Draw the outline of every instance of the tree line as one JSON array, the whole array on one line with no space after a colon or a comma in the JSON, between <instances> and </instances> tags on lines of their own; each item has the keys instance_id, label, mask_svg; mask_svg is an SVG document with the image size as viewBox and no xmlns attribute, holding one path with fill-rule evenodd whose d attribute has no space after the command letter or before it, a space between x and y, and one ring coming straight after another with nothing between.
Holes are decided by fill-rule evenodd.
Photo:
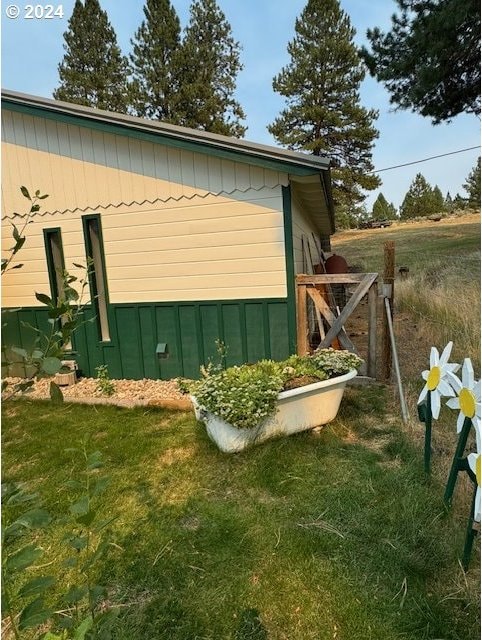
<instances>
[{"instance_id":1,"label":"tree line","mask_svg":"<svg viewBox=\"0 0 482 640\"><path fill-rule=\"evenodd\" d=\"M374 220L406 220L421 217L427 217L433 214L451 213L458 210L471 209L480 209L481 191L481 160L479 156L476 164L470 172L462 186L467 195L463 196L457 193L453 198L449 191L444 198L441 190L436 184L433 188L421 173L417 173L406 194L398 212L394 204L386 199L381 191L373 204L371 213L365 211L357 218L353 217L345 226L358 226L359 221Z\"/></svg>"},{"instance_id":2,"label":"tree line","mask_svg":"<svg viewBox=\"0 0 482 640\"><path fill-rule=\"evenodd\" d=\"M410 108L439 122L462 112L480 113L480 66L474 52L480 39L480 6L469 0L397 0L402 17L394 16L392 30L384 35L376 28L366 33L373 51L358 48L354 41L355 31L347 14L341 9L339 0L309 0L295 23L294 36L287 46L290 60L273 79L273 90L285 98L285 106L268 128L277 143L292 150L331 157L333 193L338 223L359 213L367 192L380 186L382 180L373 172L372 149L379 134L375 126L377 111L361 105L359 91L368 70L387 86L393 101L402 108ZM243 137L246 131L244 110L236 97L237 74L242 70L241 45L234 37L231 26L215 0L192 0L188 22L183 30L171 0L146 0L141 23L131 39L131 51L125 57L118 44L115 32L99 0L76 0L64 37L64 56L59 65L59 85L53 94L56 99L236 137ZM450 51L457 52L461 64L444 66L444 78L423 73L423 87L412 72L413 59L420 57L424 46L432 56L439 55L441 64ZM450 16L450 29L437 33L437 46L427 35L427 22L437 23L445 16ZM434 79L436 94L428 87ZM456 29L458 35L455 41L451 29Z\"/></svg>"},{"instance_id":3,"label":"tree line","mask_svg":"<svg viewBox=\"0 0 482 640\"><path fill-rule=\"evenodd\" d=\"M134 115L237 137L244 135L244 112L234 96L237 74L242 68L240 61L240 44L232 37L230 25L214 0L193 0L190 11L190 19L181 39L180 20L169 0L147 0L143 8L144 18L131 40L132 49L128 57L122 54L117 38L106 11L102 10L99 0L76 0L64 37L64 56L58 68L60 83L53 95L57 99L101 109Z\"/></svg>"}]
</instances>

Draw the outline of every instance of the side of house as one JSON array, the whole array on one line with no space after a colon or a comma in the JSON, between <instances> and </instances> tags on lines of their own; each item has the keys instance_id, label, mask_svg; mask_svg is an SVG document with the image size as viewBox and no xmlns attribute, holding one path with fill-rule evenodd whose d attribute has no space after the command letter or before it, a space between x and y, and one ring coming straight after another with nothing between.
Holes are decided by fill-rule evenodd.
<instances>
[{"instance_id":1,"label":"side of house","mask_svg":"<svg viewBox=\"0 0 482 640\"><path fill-rule=\"evenodd\" d=\"M20 225L26 202L19 191L22 185L49 195L27 229L27 240L21 252L22 268L8 273L3 280L2 306L18 311L9 314L3 342L30 348L34 334L24 324L47 327L47 315L34 296L35 292L58 294L57 268L65 268L78 277L83 272L73 264L86 264L87 257L92 258L88 313L96 321L85 323L74 335L73 351L83 374L94 375L96 366L107 363L111 377L144 378L196 377L201 364L217 358L215 340L226 343L228 364L253 361L265 357L281 359L296 349L294 274L299 263L296 230L306 224L319 235L327 237L333 231L327 166L303 164L303 156L185 129L32 97L4 92L2 115L3 214L2 223L2 253L11 245L11 224ZM169 356L160 360L156 352L158 344L166 344Z\"/></svg>"}]
</instances>

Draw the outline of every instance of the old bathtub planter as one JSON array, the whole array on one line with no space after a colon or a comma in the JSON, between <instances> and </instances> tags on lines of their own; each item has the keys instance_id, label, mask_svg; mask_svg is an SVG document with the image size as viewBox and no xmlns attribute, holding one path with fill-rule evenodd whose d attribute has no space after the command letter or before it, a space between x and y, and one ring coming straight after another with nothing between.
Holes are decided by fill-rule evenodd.
<instances>
[{"instance_id":1,"label":"old bathtub planter","mask_svg":"<svg viewBox=\"0 0 482 640\"><path fill-rule=\"evenodd\" d=\"M240 452L251 445L260 443L270 438L305 431L328 423L336 417L347 382L357 375L356 369L352 369L347 373L325 380L293 389L280 392L277 397L275 413L259 422L255 428L237 428L199 405L195 396L191 396L196 418L205 424L208 435L214 441L221 451L228 453Z\"/></svg>"}]
</instances>

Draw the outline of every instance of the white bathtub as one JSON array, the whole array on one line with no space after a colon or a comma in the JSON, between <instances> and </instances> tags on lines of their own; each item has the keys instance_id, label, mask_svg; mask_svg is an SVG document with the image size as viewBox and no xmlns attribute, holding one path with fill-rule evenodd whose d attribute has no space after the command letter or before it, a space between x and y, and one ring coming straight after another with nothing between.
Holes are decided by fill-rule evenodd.
<instances>
[{"instance_id":1,"label":"white bathtub","mask_svg":"<svg viewBox=\"0 0 482 640\"><path fill-rule=\"evenodd\" d=\"M356 370L352 370L347 374L294 389L281 392L278 396L275 414L264 420L256 427L252 429L241 429L233 426L205 409L198 404L195 397L191 397L196 417L205 424L209 437L215 442L221 451L229 453L239 452L249 446L279 435L287 435L311 429L328 423L336 417L347 381L357 376Z\"/></svg>"}]
</instances>

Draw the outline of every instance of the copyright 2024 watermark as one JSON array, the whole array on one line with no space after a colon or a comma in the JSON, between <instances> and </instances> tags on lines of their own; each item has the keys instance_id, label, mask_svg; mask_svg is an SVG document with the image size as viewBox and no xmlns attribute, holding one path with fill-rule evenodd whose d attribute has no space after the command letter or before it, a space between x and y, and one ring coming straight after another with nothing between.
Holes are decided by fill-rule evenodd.
<instances>
[{"instance_id":1,"label":"copyright 2024 watermark","mask_svg":"<svg viewBox=\"0 0 482 640\"><path fill-rule=\"evenodd\" d=\"M28 19L32 20L51 19L64 18L64 9L62 4L55 5L49 4L29 4L25 5L9 4L5 7L5 14L8 19Z\"/></svg>"}]
</instances>

